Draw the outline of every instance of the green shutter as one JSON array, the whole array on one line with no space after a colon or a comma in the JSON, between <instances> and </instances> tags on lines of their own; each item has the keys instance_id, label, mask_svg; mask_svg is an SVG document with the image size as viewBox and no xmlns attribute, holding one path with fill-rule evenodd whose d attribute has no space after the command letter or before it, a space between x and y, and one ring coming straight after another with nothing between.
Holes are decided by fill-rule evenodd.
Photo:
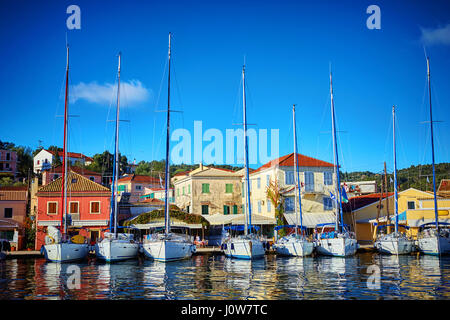
<instances>
[{"instance_id":1,"label":"green shutter","mask_svg":"<svg viewBox=\"0 0 450 320\"><path fill-rule=\"evenodd\" d=\"M230 212L230 207L226 205L224 205L224 215L228 215Z\"/></svg>"},{"instance_id":2,"label":"green shutter","mask_svg":"<svg viewBox=\"0 0 450 320\"><path fill-rule=\"evenodd\" d=\"M233 193L233 184L226 184L226 193Z\"/></svg>"},{"instance_id":3,"label":"green shutter","mask_svg":"<svg viewBox=\"0 0 450 320\"><path fill-rule=\"evenodd\" d=\"M192 193L191 192L191 185L188 185L188 194Z\"/></svg>"},{"instance_id":4,"label":"green shutter","mask_svg":"<svg viewBox=\"0 0 450 320\"><path fill-rule=\"evenodd\" d=\"M202 185L202 193L209 193L209 184L205 184L207 183L203 184Z\"/></svg>"},{"instance_id":5,"label":"green shutter","mask_svg":"<svg viewBox=\"0 0 450 320\"><path fill-rule=\"evenodd\" d=\"M208 213L208 205L202 205L202 215L207 215Z\"/></svg>"},{"instance_id":6,"label":"green shutter","mask_svg":"<svg viewBox=\"0 0 450 320\"><path fill-rule=\"evenodd\" d=\"M233 214L238 214L238 206L237 205L233 205Z\"/></svg>"}]
</instances>

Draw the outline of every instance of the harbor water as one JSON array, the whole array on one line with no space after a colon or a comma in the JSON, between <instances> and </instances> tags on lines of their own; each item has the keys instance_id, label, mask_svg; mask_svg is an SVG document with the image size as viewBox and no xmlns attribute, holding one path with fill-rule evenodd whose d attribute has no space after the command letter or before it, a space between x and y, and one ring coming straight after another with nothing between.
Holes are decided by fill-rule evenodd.
<instances>
[{"instance_id":1,"label":"harbor water","mask_svg":"<svg viewBox=\"0 0 450 320\"><path fill-rule=\"evenodd\" d=\"M67 299L196 299L254 299L277 300L308 299L364 299L368 300L385 299L450 299L450 257L438 257L419 255L398 256L380 255L376 253L359 253L353 257L343 258L325 257L321 256L301 258L267 255L262 259L253 261L229 259L222 255L196 255L187 260L168 263L163 263L147 260L141 258L112 264L101 262L93 258L80 263L51 263L42 258L32 258L10 259L0 262L0 299L50 300ZM79 272L79 287L71 288L71 278Z\"/></svg>"}]
</instances>

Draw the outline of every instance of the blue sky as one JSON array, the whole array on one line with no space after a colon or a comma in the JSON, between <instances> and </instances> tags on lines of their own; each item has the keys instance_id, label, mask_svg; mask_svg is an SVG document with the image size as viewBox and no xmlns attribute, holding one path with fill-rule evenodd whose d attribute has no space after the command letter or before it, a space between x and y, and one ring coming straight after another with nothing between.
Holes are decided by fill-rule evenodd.
<instances>
[{"instance_id":1,"label":"blue sky","mask_svg":"<svg viewBox=\"0 0 450 320\"><path fill-rule=\"evenodd\" d=\"M384 160L392 171L392 104L397 106L397 158L399 168L431 162L429 126L420 122L429 120L424 45L431 60L434 120L444 121L435 125L436 162L449 162L450 46L450 2L443 1L199 1L4 1L0 2L0 36L1 42L0 105L2 109L0 139L36 148L41 140L43 146L62 145L63 90L64 86L66 33L70 47L70 90L77 96L70 105L70 114L75 115L70 122L69 150L90 155L113 149L113 124L115 103L111 88L116 82L118 51L122 52L122 81L127 84L122 93L121 118L131 121L121 123L120 150L131 160L158 160L164 157L165 113L154 111L166 108L167 98L166 67L168 31L173 32L172 106L183 113L173 113L171 127L192 130L195 119L203 121L203 130L215 128L224 132L242 121L240 86L242 64L246 56L248 122L256 124L255 129L280 129L280 156L292 152L292 103L297 104L298 147L300 153L332 162L329 86L329 67L332 63L334 94L339 133L341 166L344 171L381 171ZM369 30L366 26L367 6L377 4L381 10L381 30ZM66 8L73 3L81 8L81 30L68 30Z\"/></svg>"}]
</instances>

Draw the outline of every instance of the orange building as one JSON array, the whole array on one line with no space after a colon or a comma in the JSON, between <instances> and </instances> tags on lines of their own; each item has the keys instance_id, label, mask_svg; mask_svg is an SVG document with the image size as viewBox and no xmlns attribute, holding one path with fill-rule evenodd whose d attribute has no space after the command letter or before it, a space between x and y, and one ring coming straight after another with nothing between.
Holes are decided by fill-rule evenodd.
<instances>
[{"instance_id":1,"label":"orange building","mask_svg":"<svg viewBox=\"0 0 450 320\"><path fill-rule=\"evenodd\" d=\"M109 222L111 193L109 189L77 173L70 171L67 178L67 207L68 223L71 219L67 232L70 235L79 234L88 238L93 241L103 234L103 230L108 226ZM60 226L61 220L61 206L63 205L61 197L62 183L62 176L55 180L39 188L37 194L37 205L36 226L37 224L35 249L39 251L41 247L45 242L45 237L48 226Z\"/></svg>"}]
</instances>

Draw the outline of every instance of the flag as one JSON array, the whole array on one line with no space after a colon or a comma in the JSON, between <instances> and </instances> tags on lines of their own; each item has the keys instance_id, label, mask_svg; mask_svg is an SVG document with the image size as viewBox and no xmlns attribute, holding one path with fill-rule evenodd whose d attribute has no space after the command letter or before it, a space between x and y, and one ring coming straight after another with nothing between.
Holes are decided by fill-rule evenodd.
<instances>
[{"instance_id":1,"label":"flag","mask_svg":"<svg viewBox=\"0 0 450 320\"><path fill-rule=\"evenodd\" d=\"M341 192L342 196L342 200L344 203L348 203L348 198L344 187L340 188L343 190Z\"/></svg>"},{"instance_id":2,"label":"flag","mask_svg":"<svg viewBox=\"0 0 450 320\"><path fill-rule=\"evenodd\" d=\"M431 183L429 181L429 177L427 175L427 183Z\"/></svg>"},{"instance_id":3,"label":"flag","mask_svg":"<svg viewBox=\"0 0 450 320\"><path fill-rule=\"evenodd\" d=\"M332 200L336 200L335 195L334 197L333 193L330 192L330 196Z\"/></svg>"},{"instance_id":4,"label":"flag","mask_svg":"<svg viewBox=\"0 0 450 320\"><path fill-rule=\"evenodd\" d=\"M162 179L160 173L159 175L160 187L163 188Z\"/></svg>"}]
</instances>

